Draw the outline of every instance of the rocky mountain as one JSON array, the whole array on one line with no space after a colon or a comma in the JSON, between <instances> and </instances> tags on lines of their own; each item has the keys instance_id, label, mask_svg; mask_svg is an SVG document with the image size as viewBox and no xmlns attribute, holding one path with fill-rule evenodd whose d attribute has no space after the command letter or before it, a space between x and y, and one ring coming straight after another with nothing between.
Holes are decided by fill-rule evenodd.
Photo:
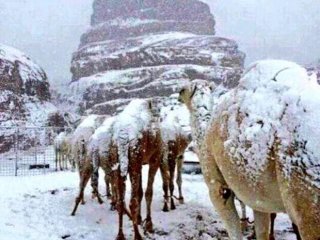
<instances>
[{"instance_id":1,"label":"rocky mountain","mask_svg":"<svg viewBox=\"0 0 320 240\"><path fill-rule=\"evenodd\" d=\"M95 0L93 6L93 12L91 20L91 27L82 35L79 49L73 54L71 70L73 77L71 87L73 94L73 100L79 103L80 110L100 114L112 114L118 107L127 103L133 98L143 98L155 96L168 96L175 92L188 81L195 79L203 79L220 83L224 83L228 88L236 85L240 77L244 62L245 55L239 50L236 42L229 39L214 36L215 32L214 28L215 24L214 18L207 5L198 0Z\"/></svg>"},{"instance_id":2,"label":"rocky mountain","mask_svg":"<svg viewBox=\"0 0 320 240\"><path fill-rule=\"evenodd\" d=\"M311 74L314 74L316 77L319 84L320 84L320 63L319 61L316 63L307 65L306 67L307 71Z\"/></svg>"},{"instance_id":3,"label":"rocky mountain","mask_svg":"<svg viewBox=\"0 0 320 240\"><path fill-rule=\"evenodd\" d=\"M26 127L65 126L65 120L56 107L50 103L51 96L49 90L49 83L45 72L25 54L13 48L0 44L0 153L9 150L13 145L17 137L28 145L34 141L34 134L26 131ZM20 131L17 136L17 127L20 127Z\"/></svg>"}]
</instances>

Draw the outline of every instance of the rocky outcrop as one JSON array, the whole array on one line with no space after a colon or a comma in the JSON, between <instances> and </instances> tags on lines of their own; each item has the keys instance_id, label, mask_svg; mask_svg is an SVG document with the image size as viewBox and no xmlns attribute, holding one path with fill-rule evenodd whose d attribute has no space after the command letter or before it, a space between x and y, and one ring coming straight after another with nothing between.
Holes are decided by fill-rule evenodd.
<instances>
[{"instance_id":1,"label":"rocky outcrop","mask_svg":"<svg viewBox=\"0 0 320 240\"><path fill-rule=\"evenodd\" d=\"M314 74L317 79L317 80L320 85L320 62L319 62L315 64L311 64L307 66L306 67L306 68L309 74Z\"/></svg>"},{"instance_id":2,"label":"rocky outcrop","mask_svg":"<svg viewBox=\"0 0 320 240\"><path fill-rule=\"evenodd\" d=\"M50 98L49 85L45 72L27 56L21 52L13 48L0 44L0 152L8 151L13 145L17 138L22 139L25 144L33 142L35 137L23 130L17 134L17 127L21 127L21 129L25 129L25 127L41 127L48 126L49 116L53 114L59 114L59 112L55 106L49 102Z\"/></svg>"},{"instance_id":3,"label":"rocky outcrop","mask_svg":"<svg viewBox=\"0 0 320 240\"><path fill-rule=\"evenodd\" d=\"M207 5L197 0L121 0L117 1L107 0L95 0L93 5L94 11L91 22L91 27L82 37L78 51L73 54L71 70L73 77L71 88L74 94L73 99L78 101L81 110L100 114L112 114L118 107L127 103L133 98L143 98L155 96L168 96L175 92L187 82L193 79L203 79L219 83L224 82L226 86L231 87L236 85L240 77L244 62L244 54L238 50L237 43L231 40L214 36L214 18Z\"/></svg>"}]
</instances>

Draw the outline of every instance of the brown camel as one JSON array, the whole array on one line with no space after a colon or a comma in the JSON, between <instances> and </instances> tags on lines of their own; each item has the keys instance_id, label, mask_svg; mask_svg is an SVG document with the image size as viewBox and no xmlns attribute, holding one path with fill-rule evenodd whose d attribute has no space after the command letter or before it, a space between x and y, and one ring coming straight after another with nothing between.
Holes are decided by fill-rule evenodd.
<instances>
[{"instance_id":1,"label":"brown camel","mask_svg":"<svg viewBox=\"0 0 320 240\"><path fill-rule=\"evenodd\" d=\"M79 189L79 193L75 200L75 205L71 214L73 216L74 216L80 203L85 204L84 197L84 191L89 180L92 176L94 172L94 169L92 160L87 154L87 148L84 141L82 141L80 150L82 155L81 164L81 166L79 166L79 174L80 178ZM93 189L92 192L93 196L97 197L99 203L101 204L104 202L101 198L96 184L92 184ZM108 179L106 178L106 184L109 185L109 182L107 182Z\"/></svg>"},{"instance_id":2,"label":"brown camel","mask_svg":"<svg viewBox=\"0 0 320 240\"><path fill-rule=\"evenodd\" d=\"M190 110L194 134L199 139L200 161L202 169L212 202L226 226L230 239L243 239L239 222L239 218L234 205L234 194L246 204L254 210L256 236L258 240L269 240L270 224L270 212L287 212L292 220L297 226L303 240L320 240L320 165L318 153L314 150L320 147L317 139L318 131L313 122L319 115L317 106L320 101L320 89L308 76L305 70L296 64L284 61L261 61L251 66L241 80L239 87L222 97L212 97L208 84L198 81L183 89L180 94L180 98ZM212 119L207 129L200 127L205 114L212 114Z\"/></svg>"},{"instance_id":3,"label":"brown camel","mask_svg":"<svg viewBox=\"0 0 320 240\"><path fill-rule=\"evenodd\" d=\"M161 162L160 168L163 181L164 203L163 211L169 211L168 205L169 201L171 210L175 209L174 198L174 184L175 170L177 165L177 177L176 181L178 186L179 193L179 197L177 198L181 204L185 202L182 193L182 179L183 155L187 147L191 141L191 136L189 118L189 113L186 107L178 101L178 94L174 94L167 98L158 100L157 105L158 105L160 121L161 134L165 147L165 155ZM170 195L167 193L170 189ZM155 102L154 98L152 102Z\"/></svg>"},{"instance_id":4,"label":"brown camel","mask_svg":"<svg viewBox=\"0 0 320 240\"><path fill-rule=\"evenodd\" d=\"M153 118L153 109L150 101L146 100L134 100L118 115L113 128L113 143L112 152L118 156L110 159L111 169L113 170L111 174L113 184L117 186L116 191L117 208L119 215L119 230L117 240L125 239L123 232L123 214L125 210L125 183L127 174L129 174L131 185L131 191L130 208L134 231L134 239L138 240L142 239L137 226L142 223L141 212L141 203L143 195L142 182L142 166L148 163L149 167L148 180L145 196L147 205L147 215L145 221L145 232L153 232L153 225L151 215L151 206L153 191L153 184L156 173L160 165L160 162L163 156L163 142L161 137L159 125L156 119Z\"/></svg>"},{"instance_id":5,"label":"brown camel","mask_svg":"<svg viewBox=\"0 0 320 240\"><path fill-rule=\"evenodd\" d=\"M175 169L177 164L177 177L176 181L178 186L179 194L178 200L182 205L184 202L184 198L182 192L182 169L184 160L183 155L187 147L191 141L190 137L182 135L178 135L175 140L170 140L167 144L167 160L161 162L160 168L163 181L164 200L165 199L163 210L165 212L169 211L168 204L169 196L170 198L170 209L173 210L175 209L174 196L174 183ZM168 188L170 191L170 195L168 195Z\"/></svg>"},{"instance_id":6,"label":"brown camel","mask_svg":"<svg viewBox=\"0 0 320 240\"><path fill-rule=\"evenodd\" d=\"M88 143L91 137L99 126L101 125L105 118L105 116L94 115L90 115L81 122L72 135L72 154L78 167L79 173L80 182L79 187L79 194L75 201L75 206L71 214L74 215L80 202L85 205L84 196L84 191L87 184L91 176L92 193L92 197L95 198L95 196L100 204L104 203L103 202L98 191L97 177L98 173L98 168L93 169L93 163L92 154L88 155ZM106 176L106 183L108 189L108 179Z\"/></svg>"}]
</instances>

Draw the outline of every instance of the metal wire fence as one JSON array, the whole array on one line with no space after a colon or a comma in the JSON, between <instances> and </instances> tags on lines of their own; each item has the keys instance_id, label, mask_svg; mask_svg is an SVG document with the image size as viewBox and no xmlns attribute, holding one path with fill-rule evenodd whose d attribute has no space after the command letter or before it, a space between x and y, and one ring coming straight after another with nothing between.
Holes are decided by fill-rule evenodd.
<instances>
[{"instance_id":1,"label":"metal wire fence","mask_svg":"<svg viewBox=\"0 0 320 240\"><path fill-rule=\"evenodd\" d=\"M0 127L0 176L21 176L45 174L56 170L56 153L54 144L54 140L60 132L70 130L66 128L42 127Z\"/></svg>"}]
</instances>

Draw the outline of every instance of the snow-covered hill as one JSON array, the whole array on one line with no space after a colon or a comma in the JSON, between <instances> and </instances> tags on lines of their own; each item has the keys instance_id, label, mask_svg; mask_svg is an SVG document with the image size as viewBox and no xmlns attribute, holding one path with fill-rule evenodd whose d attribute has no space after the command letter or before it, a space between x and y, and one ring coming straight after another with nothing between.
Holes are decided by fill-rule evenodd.
<instances>
[{"instance_id":1,"label":"snow-covered hill","mask_svg":"<svg viewBox=\"0 0 320 240\"><path fill-rule=\"evenodd\" d=\"M123 0L115 2L110 0L95 0L94 5L94 11L92 16L91 27L82 37L79 49L73 56L71 69L73 76L73 81L71 85L74 100L79 102L81 110L102 114L112 114L120 106L126 104L133 98L144 98L158 96L168 96L175 92L188 81L195 79L203 79L219 83L225 81L228 88L236 85L241 73L244 62L244 54L239 51L235 41L214 36L214 19L207 5L197 0L176 0L172 1L164 0L145 0L142 5L138 5L139 1Z\"/></svg>"},{"instance_id":2,"label":"snow-covered hill","mask_svg":"<svg viewBox=\"0 0 320 240\"><path fill-rule=\"evenodd\" d=\"M0 43L0 129L0 152L8 151L13 144L15 136L14 135L16 130L12 127L42 127L50 125L54 127L55 123L54 119L58 116L61 117L58 110L50 101L49 83L46 75L42 68L31 60L28 56L18 50ZM24 141L31 141L32 136L20 132L18 138Z\"/></svg>"}]
</instances>

